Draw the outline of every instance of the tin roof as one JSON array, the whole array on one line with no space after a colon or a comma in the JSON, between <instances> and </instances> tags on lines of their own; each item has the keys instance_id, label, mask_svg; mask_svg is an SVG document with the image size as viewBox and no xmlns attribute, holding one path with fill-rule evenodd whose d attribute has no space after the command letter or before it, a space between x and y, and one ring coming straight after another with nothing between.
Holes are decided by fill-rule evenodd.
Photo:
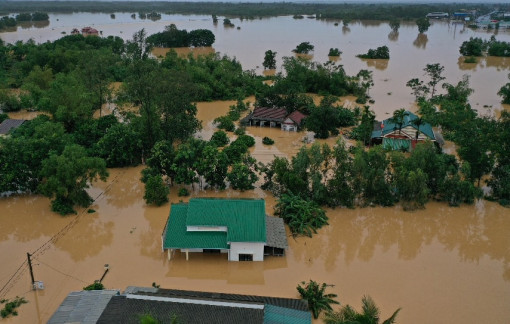
<instances>
[{"instance_id":1,"label":"tin roof","mask_svg":"<svg viewBox=\"0 0 510 324\"><path fill-rule=\"evenodd\" d=\"M272 108L260 107L256 107L253 112L251 116L252 119L258 119L272 121L278 121L282 122L288 114L285 108Z\"/></svg>"},{"instance_id":2,"label":"tin roof","mask_svg":"<svg viewBox=\"0 0 510 324\"><path fill-rule=\"evenodd\" d=\"M383 137L398 130L398 125L393 121L391 117L379 123L376 124L372 133L372 138ZM418 129L416 125L412 122L419 117L418 116L407 110L402 124L402 129L410 126L416 129ZM431 125L427 123L423 123L419 128L420 132L426 135L430 140L435 140L434 132L433 131ZM384 128L381 127L381 124L383 124Z\"/></svg>"},{"instance_id":3,"label":"tin roof","mask_svg":"<svg viewBox=\"0 0 510 324\"><path fill-rule=\"evenodd\" d=\"M278 248L287 249L288 247L287 236L283 219L278 217L266 216L266 240L267 238L266 246L274 247Z\"/></svg>"},{"instance_id":4,"label":"tin roof","mask_svg":"<svg viewBox=\"0 0 510 324\"><path fill-rule=\"evenodd\" d=\"M7 119L0 123L0 134L4 135L9 133L12 129L15 129L22 125L26 120L22 119Z\"/></svg>"}]
</instances>

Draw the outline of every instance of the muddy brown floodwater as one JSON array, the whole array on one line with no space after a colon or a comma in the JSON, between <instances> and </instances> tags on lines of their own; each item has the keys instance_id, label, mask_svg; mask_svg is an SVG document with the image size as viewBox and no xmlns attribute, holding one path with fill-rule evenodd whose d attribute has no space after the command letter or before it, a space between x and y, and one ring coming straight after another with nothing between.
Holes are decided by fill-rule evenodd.
<instances>
[{"instance_id":1,"label":"muddy brown floodwater","mask_svg":"<svg viewBox=\"0 0 510 324\"><path fill-rule=\"evenodd\" d=\"M149 207L143 201L144 186L139 180L142 167L111 170L107 183L94 183L89 192L95 200L90 214L83 209L75 216L62 217L50 211L49 199L41 196L14 196L0 199L0 297L24 296L30 303L20 306L18 317L7 319L6 323L45 323L69 292L80 289L102 276L104 263L111 267L103 282L107 288L123 289L129 285L151 286L154 281L162 287L289 297L297 297L296 286L300 281L312 279L334 285L328 290L337 294L339 302L359 308L364 293L372 296L387 318L398 306L403 308L398 317L398 323L510 323L510 211L492 202L478 201L475 205L452 208L432 201L426 209L410 213L398 208L329 209L330 225L323 228L312 238L289 238L289 250L284 258L269 258L260 263L228 262L223 255L192 255L188 262L180 253L169 263L161 250L161 234L171 206ZM504 107L495 93L506 81L510 61L505 58L484 58L473 64L466 64L457 52L460 44L471 37L489 38L492 34L445 22L434 22L426 35L418 35L415 25L403 23L398 34L392 33L385 22L352 22L346 27L334 27L335 21L299 20L283 17L254 20L231 19L241 30L213 26L209 16L164 15L159 22L132 20L129 13L119 13L113 21L105 14L74 14L50 14L50 26L24 26L15 31L0 33L0 37L8 42L33 38L38 42L60 38L61 32L90 25L102 31L104 36L115 35L128 39L136 31L145 27L149 33L159 32L172 22L182 29L211 28L216 36L215 50L235 57L247 68L262 74L261 66L265 50L277 51L278 69L269 73L281 72L282 57L294 55L291 51L299 42L310 41L315 45L314 60L326 62L329 48L338 47L343 53L337 60L351 76L361 69L373 70L375 85L369 92L377 102L372 106L379 119L386 118L393 110L403 107L415 111L412 96L404 84L411 78L422 77L424 64L437 62L444 65L448 82L456 83L467 73L476 92L471 96L471 104L482 113L497 116ZM293 157L301 146L305 133L282 132L278 129L249 127L246 132L256 138L256 145L250 151L256 159L267 163L276 156ZM234 101L196 103L203 128L198 135L207 140L216 129L211 120L226 113ZM265 198L267 212L272 215L275 198L259 188L241 193L236 191L205 191L190 188L193 197ZM389 61L359 59L354 56L381 45L389 45L391 57ZM25 262L27 252L33 253L35 279L44 282L45 290L30 291L30 276ZM171 203L189 199L176 196L178 188L172 187L170 195ZM11 118L34 118L36 113L10 113ZM264 135L273 138L276 144L267 147L260 142ZM343 105L354 107L355 97L341 98ZM498 40L510 41L510 33L502 31L496 36ZM449 153L455 153L455 145L449 143L446 148ZM337 140L332 138L322 142L332 145ZM187 55L187 50L178 49L180 55Z\"/></svg>"},{"instance_id":2,"label":"muddy brown floodwater","mask_svg":"<svg viewBox=\"0 0 510 324\"><path fill-rule=\"evenodd\" d=\"M0 199L0 287L6 285L0 297L11 298L23 295L30 303L20 306L18 317L7 319L6 323L45 323L69 292L79 290L102 276L104 263L111 267L103 282L107 288L122 289L129 285L151 286L154 282L166 288L188 289L286 297L298 297L295 287L300 282L312 279L334 285L327 290L338 294L339 302L359 308L363 294L370 294L382 310L382 317L389 316L398 306L403 308L398 318L398 323L506 323L510 321L510 211L494 203L479 200L475 205L451 208L439 203L428 203L426 209L411 213L398 208L335 209L326 211L331 221L312 238L289 238L289 248L285 257L268 258L263 262L228 262L225 256L193 254L188 262L180 253L170 262L161 251L161 234L169 213L170 204L159 207L146 206L143 199L144 186L139 180L142 167L111 169L108 182L94 183L89 192L95 200L91 208L96 212L88 214L84 209L74 216L62 217L50 211L49 199L41 196L15 196ZM258 160L268 162L275 156L293 157L301 145L302 133L283 132L274 128L247 127L247 133L255 136L257 145L251 151ZM235 191L205 191L189 188L192 197L265 198L267 213L272 214L275 200L271 194L258 188L243 193ZM197 103L199 118L203 120L202 136L206 139L216 130L211 120L226 113L233 101ZM35 280L44 282L45 290L30 291L30 278L26 262L26 252L33 253ZM172 187L170 195L171 203L190 199L177 196L178 187ZM275 138L275 146L266 146L260 143L263 136ZM333 144L336 139L327 139L327 144ZM12 276L21 265L21 272Z\"/></svg>"}]
</instances>

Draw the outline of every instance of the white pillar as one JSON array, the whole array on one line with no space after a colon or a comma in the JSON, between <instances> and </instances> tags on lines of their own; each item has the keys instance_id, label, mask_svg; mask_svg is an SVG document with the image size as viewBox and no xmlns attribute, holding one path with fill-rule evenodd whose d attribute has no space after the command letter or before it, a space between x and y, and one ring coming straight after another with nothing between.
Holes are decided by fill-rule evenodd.
<instances>
[{"instance_id":1,"label":"white pillar","mask_svg":"<svg viewBox=\"0 0 510 324\"><path fill-rule=\"evenodd\" d=\"M186 249L186 259L188 262L189 258L189 249Z\"/></svg>"}]
</instances>

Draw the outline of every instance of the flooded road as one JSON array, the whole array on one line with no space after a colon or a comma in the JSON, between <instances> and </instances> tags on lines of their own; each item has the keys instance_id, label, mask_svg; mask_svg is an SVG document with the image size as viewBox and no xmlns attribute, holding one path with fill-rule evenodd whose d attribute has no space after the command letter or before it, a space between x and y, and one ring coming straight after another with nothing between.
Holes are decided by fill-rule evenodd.
<instances>
[{"instance_id":1,"label":"flooded road","mask_svg":"<svg viewBox=\"0 0 510 324\"><path fill-rule=\"evenodd\" d=\"M432 21L432 25L426 34L418 34L416 24L403 21L398 33L393 33L386 22L366 21L352 21L347 27L335 26L338 21L324 21L312 19L297 20L290 17L278 17L250 20L230 19L238 28L226 28L220 23L215 26L209 16L161 14L163 19L156 21L132 19L129 13L116 13L116 19L111 19L109 14L89 13L50 14L50 24L41 28L26 26L13 31L0 33L0 38L9 43L33 38L37 43L58 39L75 28L91 26L101 31L104 37L111 35L131 39L134 32L144 28L150 34L163 31L165 26L174 23L180 29L190 30L204 28L212 30L217 38L213 48L199 49L176 49L180 55L207 53L214 51L234 57L242 63L244 69L254 69L259 75L263 73L262 64L265 51L270 49L277 52L277 72L282 72L283 56L294 56L292 50L301 42L308 41L315 46L313 60L324 63L330 60L327 55L330 48L339 48L343 53L334 61L344 67L348 75L355 75L361 68L373 71L374 87L369 91L375 102L371 105L380 120L400 108L414 109L412 91L404 85L412 78L425 78L423 70L428 63L441 63L445 68L445 82L455 84L461 80L463 75L470 75L470 84L475 91L470 100L473 107L483 114L496 116L503 107L497 94L499 88L508 82L507 76L510 65L510 59L493 57L482 58L476 63L465 63L459 52L460 45L471 37L480 37L487 40L494 34L499 41L510 41L510 31L471 30L463 25L440 21ZM360 59L355 56L382 45L389 46L391 60L370 60ZM166 49L155 49L154 56L165 55Z\"/></svg>"}]
</instances>

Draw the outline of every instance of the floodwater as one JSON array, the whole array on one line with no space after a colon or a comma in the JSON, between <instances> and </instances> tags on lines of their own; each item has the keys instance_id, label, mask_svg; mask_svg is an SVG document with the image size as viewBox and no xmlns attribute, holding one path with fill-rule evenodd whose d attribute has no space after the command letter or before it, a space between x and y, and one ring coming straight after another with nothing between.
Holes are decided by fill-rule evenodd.
<instances>
[{"instance_id":1,"label":"floodwater","mask_svg":"<svg viewBox=\"0 0 510 324\"><path fill-rule=\"evenodd\" d=\"M95 200L91 207L95 213L79 210L78 215L63 217L51 212L49 200L41 196L15 196L0 199L0 288L5 287L0 293L0 297L11 298L23 295L30 303L21 306L18 317L8 319L6 323L45 323L69 292L79 290L102 276L105 264L109 264L110 270L103 281L107 288L122 289L129 285L151 286L153 282L166 288L189 289L298 298L295 287L299 282L311 279L334 285L327 290L337 294L339 302L359 308L362 295L370 293L387 318L398 306L403 308L398 318L398 323L505 323L510 321L510 212L495 203L480 200L476 205L451 208L439 203L429 203L426 209L410 213L398 208L331 209L327 211L331 223L312 238L290 238L286 258L273 257L257 263L229 263L224 255L210 255L192 254L188 262L179 252L171 262L161 250L161 236L170 208L169 204L159 207L147 207L143 200L143 185L139 180L142 167L111 169L107 183L94 183L89 192ZM275 128L247 127L247 133L256 137L256 146L250 150L257 161L268 162L275 156L291 157L298 151L305 133L283 132ZM201 190L188 187L194 197L265 198L267 213L272 214L275 200L271 194L258 188L246 192ZM203 122L202 135L206 140L215 129L211 120L226 113L234 101L197 103L199 117ZM33 254L35 280L44 282L45 290L30 291L30 277L26 263L26 251ZM171 202L187 201L189 197L177 197L178 187L172 187L170 195ZM275 145L267 146L260 143L263 135L275 139ZM323 141L331 145L335 139Z\"/></svg>"},{"instance_id":2,"label":"floodwater","mask_svg":"<svg viewBox=\"0 0 510 324\"><path fill-rule=\"evenodd\" d=\"M162 287L289 297L298 297L295 287L300 282L310 279L334 285L327 290L338 294L339 302L359 308L363 294L370 294L382 311L382 318L388 317L398 306L403 308L398 317L398 323L509 323L510 317L510 211L492 202L480 201L474 205L451 208L431 201L425 210L405 213L400 207L327 210L331 225L322 228L313 238L289 238L289 250L284 258L269 258L260 263L228 262L225 256L192 254L188 262L180 253L170 262L161 251L161 234L171 206L149 207L143 201L144 186L139 180L142 167L111 170L107 183L94 183L89 192L95 200L91 207L95 213L79 210L78 215L62 217L51 212L48 198L40 196L15 196L0 199L0 298L25 297L30 303L20 306L18 317L7 319L6 323L45 323L70 291L79 290L102 276L105 263L111 268L103 281L107 288L123 289L129 285L150 286L154 282ZM118 13L116 20L105 19L101 14L75 14L71 15L52 15L49 27L20 29L15 34L3 33L0 37L22 38L31 35L38 41L59 38L59 31L93 24L107 35L121 32L125 36L145 26L152 32L161 31L164 25L175 22L180 29L213 28L217 36L215 50L236 56L246 68L256 68L262 61L265 49L277 50L279 57L292 54L290 50L301 41L314 40L316 47L313 59L326 61L329 47L339 47L343 52L338 61L351 75L361 68L373 69L376 86L369 92L376 99L375 110L381 119L396 108L405 107L413 109L412 98L404 84L410 78L423 76L422 67L427 63L438 62L445 65L448 82L457 82L464 73L470 74L475 93L471 101L492 114L503 108L494 92L506 81L508 63L505 59L487 58L469 66L459 59L458 46L470 36L490 37L486 32L475 32L442 22L435 22L426 37L417 38L416 27L403 24L398 35L386 40L388 25L367 22L351 23L348 28L334 27L333 22L305 20L296 21L288 17L239 22L241 30L213 27L209 17L165 16L158 22L132 20ZM257 139L251 152L258 161L268 162L275 156L293 157L299 149L306 133L283 132L275 128L248 127L246 132ZM197 102L198 116L204 127L198 135L207 140L216 129L211 120L226 113L234 101ZM194 197L265 198L267 213L272 214L275 200L271 194L258 188L244 192L189 189ZM388 62L356 59L354 55L388 42L392 59ZM30 276L25 261L27 252L33 253L35 280L44 281L45 290L30 291ZM177 197L178 187L172 187L170 195L171 202L186 201L189 197ZM273 146L262 145L261 140L264 135L276 140ZM354 106L354 97L340 99L345 106ZM501 31L497 38L508 41L509 36ZM455 153L455 146L449 143L448 150ZM334 138L322 142L333 144ZM18 118L31 118L23 113Z\"/></svg>"},{"instance_id":3,"label":"floodwater","mask_svg":"<svg viewBox=\"0 0 510 324\"><path fill-rule=\"evenodd\" d=\"M334 59L336 63L342 65L349 75L355 75L361 68L373 71L374 87L369 91L376 103L370 105L380 120L398 108L416 109L410 89L404 85L412 78L424 78L423 68L430 63L441 63L445 68L445 82L455 84L461 80L463 75L469 75L474 93L469 101L481 114L497 116L503 107L497 94L500 87L508 82L507 76L510 65L510 59L493 57L481 58L478 63L464 63L459 51L460 45L471 37L489 38L494 34L498 40L510 42L510 31L471 30L463 25L434 20L426 34L419 35L414 23L403 22L398 33L392 33L387 23L371 21L353 21L346 27L334 26L338 21L333 20L323 21L311 19L296 20L291 17L278 17L250 20L230 19L233 23L242 28L224 28L221 23L214 25L210 16L190 15L163 15L160 21L132 19L129 13L116 13L116 19L111 19L109 14L91 13L76 13L72 14L50 14L49 26L26 26L0 33L0 37L8 43L32 38L38 43L57 39L74 28L92 26L101 31L103 36L118 36L129 40L135 32L143 28L150 34L163 31L165 26L174 23L180 29L190 30L204 28L212 30L217 38L213 48L188 50L176 49L182 55L204 53L215 51L234 57L241 62L244 68L263 74L262 64L265 51L269 49L277 52L277 73L282 71L283 56L295 56L292 51L300 42L307 41L314 45L313 60L324 63L330 60L327 55L330 48L338 48L343 52L340 57ZM360 59L355 56L382 45L389 46L391 60L370 60ZM164 55L166 49L155 49L154 56Z\"/></svg>"}]
</instances>

